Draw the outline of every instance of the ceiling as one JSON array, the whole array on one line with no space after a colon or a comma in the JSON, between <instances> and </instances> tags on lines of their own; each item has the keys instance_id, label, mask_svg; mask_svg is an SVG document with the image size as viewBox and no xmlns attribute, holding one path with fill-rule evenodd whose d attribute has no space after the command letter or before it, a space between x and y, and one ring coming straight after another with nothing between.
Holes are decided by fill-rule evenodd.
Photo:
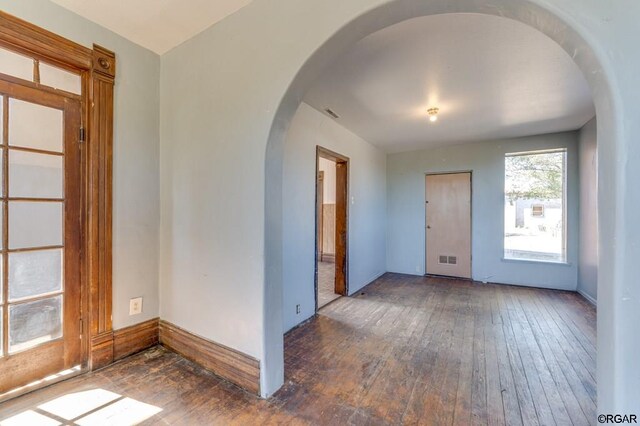
<instances>
[{"instance_id":1,"label":"ceiling","mask_svg":"<svg viewBox=\"0 0 640 426\"><path fill-rule=\"evenodd\" d=\"M577 66L561 47L541 33L516 21L493 16L473 14L446 14L412 19L381 30L361 40L327 69L306 95L305 102L320 111L329 108L339 115L338 122L364 139L388 152L397 152L453 144L571 130L579 128L595 115L590 89ZM429 107L439 107L439 121L430 124L426 112Z\"/></svg>"},{"instance_id":2,"label":"ceiling","mask_svg":"<svg viewBox=\"0 0 640 426\"><path fill-rule=\"evenodd\" d=\"M157 53L162 54L185 41L251 2L251 0L50 0L132 41Z\"/></svg>"}]
</instances>

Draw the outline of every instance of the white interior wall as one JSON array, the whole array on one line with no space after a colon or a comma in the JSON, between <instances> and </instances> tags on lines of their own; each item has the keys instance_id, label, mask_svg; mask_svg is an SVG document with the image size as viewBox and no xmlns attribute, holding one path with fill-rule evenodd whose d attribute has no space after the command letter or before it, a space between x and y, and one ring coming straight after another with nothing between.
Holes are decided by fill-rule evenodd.
<instances>
[{"instance_id":1,"label":"white interior wall","mask_svg":"<svg viewBox=\"0 0 640 426\"><path fill-rule=\"evenodd\" d=\"M425 273L425 174L458 171L472 171L472 278L479 281L573 290L577 287L578 235L578 169L577 132L560 133L512 139L465 144L389 155L387 161L388 190L387 266L389 271L410 274L421 275ZM559 264L525 261L503 260L504 236L504 161L506 153L549 149L567 148L567 264Z\"/></svg>"},{"instance_id":2,"label":"white interior wall","mask_svg":"<svg viewBox=\"0 0 640 426\"><path fill-rule=\"evenodd\" d=\"M386 240L385 236L386 222L386 155L380 150L346 129L333 120L302 102L292 122L284 145L283 194L283 262L284 266L283 287L284 331L288 330L315 314L315 289L314 285L315 257L315 175L316 147L319 145L349 158L349 246L348 250L349 266L349 294L354 293L386 271ZM301 308L300 314L295 314L298 303Z\"/></svg>"},{"instance_id":3,"label":"white interior wall","mask_svg":"<svg viewBox=\"0 0 640 426\"><path fill-rule=\"evenodd\" d=\"M640 245L636 244L640 230L636 215L640 194L632 184L640 177L640 145L635 143L639 138L637 69L640 64L635 39L640 3L628 0L612 4L595 0L568 0L554 4L548 1L396 0L310 1L283 0L276 9L269 0L254 0L251 4L163 56L162 61L161 154L162 224L161 287L163 316L202 335L258 357L262 362L263 395L271 394L283 381L282 328L282 145L289 122L306 88L327 63L358 39L378 29L417 15L453 12L480 12L518 19L544 32L570 52L592 86L600 121L598 131L608 139L599 145L599 202L607 206L599 218L601 253L599 274L610 281L600 294L598 358L599 412L621 412L635 405L640 394L640 374L635 357L640 350L640 339L632 326L640 321L640 290L636 284Z\"/></svg>"},{"instance_id":4,"label":"white interior wall","mask_svg":"<svg viewBox=\"0 0 640 426\"><path fill-rule=\"evenodd\" d=\"M595 117L580 130L579 137L580 185L580 229L579 262L577 290L593 303L597 301L598 265L598 236L597 177L598 173L597 166L597 126Z\"/></svg>"},{"instance_id":5,"label":"white interior wall","mask_svg":"<svg viewBox=\"0 0 640 426\"><path fill-rule=\"evenodd\" d=\"M599 412L626 412L636 406L640 392L640 373L636 360L640 341L633 325L640 321L638 271L640 223L636 220L640 194L632 183L640 177L640 123L637 119L640 93L636 71L640 65L635 39L640 3L628 0L612 4L595 0L570 0L555 4L541 0L480 2L470 1L420 1L354 0L347 3L336 0L306 1L284 0L278 9L267 0L259 0L174 50L163 61L163 118L162 137L163 245L163 309L184 324L191 325L195 315L205 336L230 343L234 347L270 359L266 393L274 390L281 381L280 284L266 280L279 275L271 260L280 260L277 253L265 263L265 253L277 252L278 238L264 240L265 216L270 229L280 229L271 221L280 208L265 207L264 177L278 177L280 145L268 150L269 167L265 172L265 146L270 134L283 135L289 122L279 114L273 131L274 117L283 96L289 109L300 92L288 88L305 88L305 79L295 80L299 70L331 36L338 34L314 60L311 75L343 48L372 30L417 14L478 11L521 19L548 34L574 56L591 84L601 119L599 153L599 202L607 207L600 216L601 263L598 274L609 284L600 291L598 362ZM129 295L145 295L145 317L153 315L153 282L157 275L155 251L157 217L157 184L153 178L157 170L157 116L153 106L157 99L157 57L69 12L40 0L0 0L1 9L89 46L94 40L119 53L119 75L116 91L114 274L114 322L118 328L134 320L123 315ZM176 196L189 183L201 191L187 191L188 198ZM209 204L224 198L226 211L212 209ZM205 300L191 307L190 300L206 294ZM173 144L182 147L175 159ZM184 208L184 201L192 201L194 208ZM365 13L356 26L348 24ZM202 263L215 263L216 267L202 268ZM196 234L201 228L206 232L202 239ZM172 299L183 292L190 297ZM265 195L274 195L270 186ZM178 310L176 304L190 307Z\"/></svg>"},{"instance_id":6,"label":"white interior wall","mask_svg":"<svg viewBox=\"0 0 640 426\"><path fill-rule=\"evenodd\" d=\"M159 86L160 60L159 56L67 10L48 1L36 0L0 0L0 9L6 12L88 47L95 43L114 51L117 58L117 72L115 88L114 126L113 239L113 326L117 329L159 316L158 284L159 220ZM143 314L129 316L129 298L143 296Z\"/></svg>"}]
</instances>

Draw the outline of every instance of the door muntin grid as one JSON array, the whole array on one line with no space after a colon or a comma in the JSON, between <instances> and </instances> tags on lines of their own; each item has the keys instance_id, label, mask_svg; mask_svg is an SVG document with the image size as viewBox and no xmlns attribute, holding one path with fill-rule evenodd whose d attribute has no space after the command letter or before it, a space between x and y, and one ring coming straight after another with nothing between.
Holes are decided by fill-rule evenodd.
<instances>
[{"instance_id":1,"label":"door muntin grid","mask_svg":"<svg viewBox=\"0 0 640 426\"><path fill-rule=\"evenodd\" d=\"M64 327L64 202L64 114L63 110L8 96L1 95L3 121L0 150L1 164L1 263L2 301L1 314L2 356L11 355L62 338Z\"/></svg>"}]
</instances>

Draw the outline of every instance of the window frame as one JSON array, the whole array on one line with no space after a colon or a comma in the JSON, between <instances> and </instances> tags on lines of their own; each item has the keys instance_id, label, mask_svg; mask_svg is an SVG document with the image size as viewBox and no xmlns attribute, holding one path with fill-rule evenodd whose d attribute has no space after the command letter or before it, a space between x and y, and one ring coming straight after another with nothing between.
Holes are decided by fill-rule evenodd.
<instances>
[{"instance_id":1,"label":"window frame","mask_svg":"<svg viewBox=\"0 0 640 426\"><path fill-rule=\"evenodd\" d=\"M531 216L533 217L544 218L545 216L545 208L544 204L533 204L532 207ZM538 211L540 212L536 212L536 209L540 210Z\"/></svg>"},{"instance_id":2,"label":"window frame","mask_svg":"<svg viewBox=\"0 0 640 426\"><path fill-rule=\"evenodd\" d=\"M540 263L556 265L569 265L568 246L568 216L567 212L568 186L568 163L569 151L567 147L560 147L558 148L544 149L504 153L503 172L504 185L503 186L503 194L506 195L507 174L506 167L506 162L509 157L550 154L559 153L563 153L562 176L562 226L561 249L561 260L557 261L553 260L543 259L524 258L508 257L506 250L506 223L507 219L504 215L504 210L505 204L503 204L503 215L502 238L503 249L502 260L508 262ZM543 205L543 212L542 216L533 216L533 206L537 204L532 204L532 217L545 217L546 209ZM503 196L503 200L507 198Z\"/></svg>"}]
</instances>

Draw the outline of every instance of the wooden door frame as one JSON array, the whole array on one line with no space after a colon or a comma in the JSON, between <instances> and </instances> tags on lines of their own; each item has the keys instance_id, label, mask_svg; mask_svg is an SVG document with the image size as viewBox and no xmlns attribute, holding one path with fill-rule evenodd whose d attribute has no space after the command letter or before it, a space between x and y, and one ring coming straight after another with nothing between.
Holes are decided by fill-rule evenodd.
<instances>
[{"instance_id":1,"label":"wooden door frame","mask_svg":"<svg viewBox=\"0 0 640 426\"><path fill-rule=\"evenodd\" d=\"M41 60L80 75L82 84L81 100L81 128L78 137L80 145L81 201L81 253L80 257L81 279L81 313L82 363L82 371L97 369L113 362L112 287L112 205L113 99L116 62L114 53L95 44L90 49L4 12L0 11L0 46L33 58L35 62ZM60 91L2 74L0 78L45 91L58 92Z\"/></svg>"},{"instance_id":2,"label":"wooden door frame","mask_svg":"<svg viewBox=\"0 0 640 426\"><path fill-rule=\"evenodd\" d=\"M323 210L324 176L324 171L319 171L318 169L316 180L316 242L316 257L322 261L323 257L323 250L324 246L323 239L324 234L323 229Z\"/></svg>"},{"instance_id":3,"label":"wooden door frame","mask_svg":"<svg viewBox=\"0 0 640 426\"><path fill-rule=\"evenodd\" d=\"M473 170L460 170L456 171L434 172L428 172L424 174L424 188L423 195L425 198L423 219L424 217L424 246L425 250L423 258L424 262L424 276L435 274L429 274L427 270L427 252L428 248L427 243L427 207L428 201L426 198L426 177L431 176L457 174L470 174L470 179L469 183L470 189L470 209L469 207L470 231L469 241L470 247L470 280L473 280ZM459 279L466 279L459 277L455 277Z\"/></svg>"},{"instance_id":4,"label":"wooden door frame","mask_svg":"<svg viewBox=\"0 0 640 426\"><path fill-rule=\"evenodd\" d=\"M345 296L348 296L349 282L348 274L349 266L349 257L348 253L349 241L349 204L348 200L349 188L349 178L350 162L349 158L321 146L316 145L316 166L315 170L316 182L315 198L317 207L319 197L318 178L320 157L336 162L336 205L335 212L336 216L335 225L335 293ZM317 313L318 307L318 256L318 227L319 221L318 208L316 208L315 221L315 258L314 273L315 310ZM343 230L344 232L344 238L341 236Z\"/></svg>"}]
</instances>

